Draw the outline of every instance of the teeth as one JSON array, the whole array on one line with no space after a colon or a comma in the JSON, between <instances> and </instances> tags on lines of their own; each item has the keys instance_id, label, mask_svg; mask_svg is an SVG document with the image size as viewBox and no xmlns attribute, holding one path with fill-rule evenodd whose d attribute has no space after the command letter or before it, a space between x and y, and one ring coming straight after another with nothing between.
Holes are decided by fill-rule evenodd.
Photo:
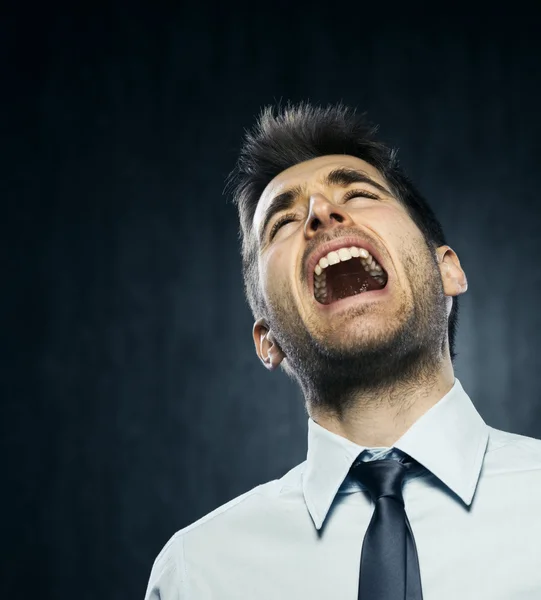
<instances>
[{"instance_id":1,"label":"teeth","mask_svg":"<svg viewBox=\"0 0 541 600\"><path fill-rule=\"evenodd\" d=\"M345 261L349 260L353 257L360 257L363 264L368 264L370 268L378 270L381 272L381 268L375 260L365 248L351 247L349 248L342 248L337 251L333 251L324 257L321 258L315 268L316 275L321 275L328 266L336 264L341 261Z\"/></svg>"},{"instance_id":2,"label":"teeth","mask_svg":"<svg viewBox=\"0 0 541 600\"><path fill-rule=\"evenodd\" d=\"M338 255L341 261L346 261L351 259L352 257L351 253L350 253L349 249L345 248L342 248L338 250Z\"/></svg>"},{"instance_id":3,"label":"teeth","mask_svg":"<svg viewBox=\"0 0 541 600\"><path fill-rule=\"evenodd\" d=\"M328 254L327 257L329 264L332 265L336 264L340 262L340 258L338 253L333 251Z\"/></svg>"},{"instance_id":4,"label":"teeth","mask_svg":"<svg viewBox=\"0 0 541 600\"><path fill-rule=\"evenodd\" d=\"M320 259L314 270L314 292L317 299L325 300L327 296L326 283L326 276L325 269L330 265L337 264L342 261L352 260L350 258L360 258L361 265L368 273L382 285L386 283L386 276L382 268L373 257L366 249L353 246L348 248L340 248L339 250L330 252L324 257Z\"/></svg>"}]
</instances>

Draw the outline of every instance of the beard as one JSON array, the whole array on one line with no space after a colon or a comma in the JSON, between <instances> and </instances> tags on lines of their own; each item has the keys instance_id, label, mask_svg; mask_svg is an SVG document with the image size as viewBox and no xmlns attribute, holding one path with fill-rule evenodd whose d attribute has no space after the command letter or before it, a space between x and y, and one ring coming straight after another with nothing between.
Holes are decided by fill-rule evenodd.
<instances>
[{"instance_id":1,"label":"beard","mask_svg":"<svg viewBox=\"0 0 541 600\"><path fill-rule=\"evenodd\" d=\"M276 311L269 307L269 324L275 338L285 355L280 367L301 386L307 406L324 410L341 419L346 411L362 398L367 402L381 401L385 398L404 404L404 389L410 385L416 387L430 382L435 376L441 363L448 325L446 303L440 271L434 254L426 244L420 256L419 250L403 256L405 272L412 285L412 297L409 301L404 292L400 296L400 304L392 319L384 319L392 325L385 331L373 331L370 339L353 338L349 335L342 336L342 344L332 343L323 336L314 336L301 318L288 290L276 290L276 297L270 297L271 305L280 308ZM338 321L346 326L373 310L370 305L361 305L341 314ZM312 328L318 329L315 321Z\"/></svg>"}]
</instances>

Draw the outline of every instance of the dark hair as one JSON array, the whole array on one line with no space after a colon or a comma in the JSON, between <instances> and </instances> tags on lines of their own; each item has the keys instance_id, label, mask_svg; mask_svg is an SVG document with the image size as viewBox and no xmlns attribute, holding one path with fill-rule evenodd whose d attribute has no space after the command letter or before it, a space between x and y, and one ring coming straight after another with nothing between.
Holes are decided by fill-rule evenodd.
<instances>
[{"instance_id":1,"label":"dark hair","mask_svg":"<svg viewBox=\"0 0 541 600\"><path fill-rule=\"evenodd\" d=\"M412 219L422 232L428 245L436 247L446 244L443 228L430 207L400 167L396 151L374 138L378 128L367 121L364 115L340 103L323 108L303 102L298 104L288 103L285 108L268 106L263 109L254 127L246 132L236 166L227 179L226 191L231 192L238 211L240 223L239 237L242 243L242 263L245 295L255 318L265 317L266 311L264 300L259 288L258 257L258 245L252 226L254 214L260 197L268 183L281 172L299 163L321 156L339 154L349 155L362 159L376 168L384 178L397 198L403 203ZM455 296L448 323L449 348L451 359L455 358L455 338L458 319L458 302Z\"/></svg>"}]
</instances>

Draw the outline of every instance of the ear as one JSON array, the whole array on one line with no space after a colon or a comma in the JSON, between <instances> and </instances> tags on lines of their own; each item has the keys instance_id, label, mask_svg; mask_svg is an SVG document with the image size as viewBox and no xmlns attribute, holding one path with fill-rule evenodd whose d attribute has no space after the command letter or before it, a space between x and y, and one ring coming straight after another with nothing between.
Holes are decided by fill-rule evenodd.
<instances>
[{"instance_id":1,"label":"ear","mask_svg":"<svg viewBox=\"0 0 541 600\"><path fill-rule=\"evenodd\" d=\"M456 253L449 246L446 245L436 248L436 254L442 280L444 293L446 296L453 297L460 295L466 292L468 285L466 275L461 267L459 259ZM448 301L449 311L453 301Z\"/></svg>"},{"instance_id":2,"label":"ear","mask_svg":"<svg viewBox=\"0 0 541 600\"><path fill-rule=\"evenodd\" d=\"M285 355L277 343L265 319L261 318L254 323L253 330L253 336L256 352L265 367L271 371L276 369L285 357Z\"/></svg>"}]
</instances>

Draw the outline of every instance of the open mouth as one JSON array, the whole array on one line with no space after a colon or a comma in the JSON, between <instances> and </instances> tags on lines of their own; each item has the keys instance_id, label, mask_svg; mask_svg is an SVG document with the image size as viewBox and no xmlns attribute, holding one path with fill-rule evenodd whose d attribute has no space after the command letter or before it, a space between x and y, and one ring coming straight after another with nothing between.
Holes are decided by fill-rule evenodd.
<instances>
[{"instance_id":1,"label":"open mouth","mask_svg":"<svg viewBox=\"0 0 541 600\"><path fill-rule=\"evenodd\" d=\"M327 305L347 297L382 289L386 287L388 279L387 273L370 253L365 248L355 247L344 248L331 252L320 260L314 270L314 297L319 303Z\"/></svg>"}]
</instances>

